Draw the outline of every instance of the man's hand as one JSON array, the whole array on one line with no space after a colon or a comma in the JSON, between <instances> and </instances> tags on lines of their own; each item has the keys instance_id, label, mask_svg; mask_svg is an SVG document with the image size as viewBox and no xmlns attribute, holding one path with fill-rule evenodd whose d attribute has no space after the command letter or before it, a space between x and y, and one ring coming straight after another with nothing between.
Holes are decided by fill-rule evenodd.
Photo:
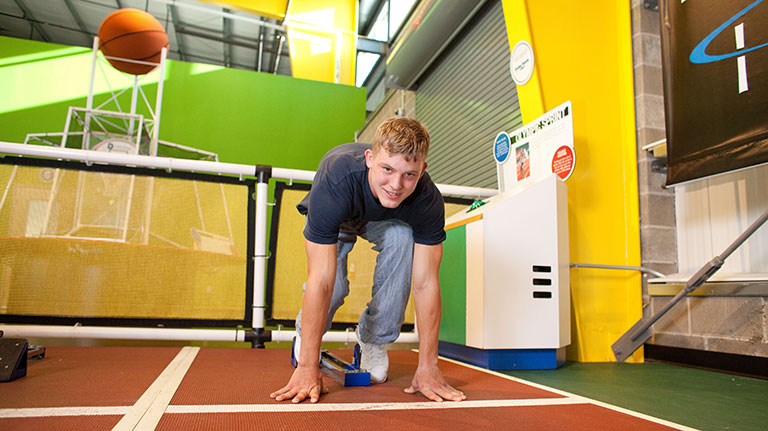
<instances>
[{"instance_id":1,"label":"man's hand","mask_svg":"<svg viewBox=\"0 0 768 431\"><path fill-rule=\"evenodd\" d=\"M319 399L321 394L327 393L328 389L323 386L322 376L318 366L304 367L300 365L294 372L288 384L279 390L270 394L270 398L280 401L291 399L293 403L299 403L308 398L311 403L316 403Z\"/></svg>"},{"instance_id":2,"label":"man's hand","mask_svg":"<svg viewBox=\"0 0 768 431\"><path fill-rule=\"evenodd\" d=\"M417 368L410 387L404 389L404 392L412 394L416 392L419 392L432 401L441 402L444 400L458 401L467 399L464 393L455 389L448 384L439 369L435 366L420 367Z\"/></svg>"}]
</instances>

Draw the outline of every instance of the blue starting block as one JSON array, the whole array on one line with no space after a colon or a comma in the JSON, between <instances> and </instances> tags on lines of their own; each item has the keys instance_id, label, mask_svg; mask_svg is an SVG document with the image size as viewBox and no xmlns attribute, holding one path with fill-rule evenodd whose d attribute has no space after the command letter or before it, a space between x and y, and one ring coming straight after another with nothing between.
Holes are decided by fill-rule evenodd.
<instances>
[{"instance_id":1,"label":"blue starting block","mask_svg":"<svg viewBox=\"0 0 768 431\"><path fill-rule=\"evenodd\" d=\"M326 374L340 381L345 387L352 386L370 386L371 382L370 373L360 368L360 347L356 343L354 350L353 363L349 363L336 355L326 350L321 350L320 365L321 370ZM295 356L294 349L295 337L291 347L291 364L296 368L298 364L298 360Z\"/></svg>"}]
</instances>

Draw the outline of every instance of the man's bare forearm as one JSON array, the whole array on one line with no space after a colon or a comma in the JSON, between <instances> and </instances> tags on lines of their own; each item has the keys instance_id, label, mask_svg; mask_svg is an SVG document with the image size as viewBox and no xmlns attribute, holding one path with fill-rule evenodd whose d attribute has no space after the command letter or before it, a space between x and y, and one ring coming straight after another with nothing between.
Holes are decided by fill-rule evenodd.
<instances>
[{"instance_id":1,"label":"man's bare forearm","mask_svg":"<svg viewBox=\"0 0 768 431\"><path fill-rule=\"evenodd\" d=\"M419 336L419 366L437 366L438 358L438 345L439 329L441 318L441 300L439 290L439 286L430 286L414 290L414 302L417 320L417 324Z\"/></svg>"},{"instance_id":2,"label":"man's bare forearm","mask_svg":"<svg viewBox=\"0 0 768 431\"><path fill-rule=\"evenodd\" d=\"M299 364L317 366L329 305L333 292L333 285L335 280L336 260L336 245L320 245L306 240L305 244L308 263L308 276L303 299L301 320L302 328L302 341Z\"/></svg>"},{"instance_id":3,"label":"man's bare forearm","mask_svg":"<svg viewBox=\"0 0 768 431\"><path fill-rule=\"evenodd\" d=\"M301 321L302 325L301 335L302 341L299 362L302 365L308 365L317 366L319 356L321 347L323 331L327 317L328 309L332 292L332 286L329 294L327 287L321 286L316 286L308 281L304 294L302 309L302 317Z\"/></svg>"}]
</instances>

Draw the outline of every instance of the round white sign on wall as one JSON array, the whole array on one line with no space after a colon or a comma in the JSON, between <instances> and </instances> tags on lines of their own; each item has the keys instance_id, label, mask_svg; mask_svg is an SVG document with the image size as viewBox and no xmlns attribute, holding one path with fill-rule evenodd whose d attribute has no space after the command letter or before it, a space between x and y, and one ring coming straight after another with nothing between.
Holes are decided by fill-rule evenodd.
<instances>
[{"instance_id":1,"label":"round white sign on wall","mask_svg":"<svg viewBox=\"0 0 768 431\"><path fill-rule=\"evenodd\" d=\"M510 72L514 82L518 85L523 85L527 83L533 74L534 64L534 54L531 46L526 40L521 40L515 44L510 57Z\"/></svg>"}]
</instances>

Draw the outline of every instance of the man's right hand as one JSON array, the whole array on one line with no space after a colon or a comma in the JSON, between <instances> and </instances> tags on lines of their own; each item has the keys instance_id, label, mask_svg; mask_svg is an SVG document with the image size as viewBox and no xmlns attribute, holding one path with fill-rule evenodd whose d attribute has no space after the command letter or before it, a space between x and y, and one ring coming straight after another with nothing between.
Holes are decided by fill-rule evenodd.
<instances>
[{"instance_id":1,"label":"man's right hand","mask_svg":"<svg viewBox=\"0 0 768 431\"><path fill-rule=\"evenodd\" d=\"M293 403L300 403L309 397L310 403L316 403L319 399L321 394L327 393L328 389L323 386L322 375L318 366L309 366L307 367L299 365L295 370L287 385L277 391L270 394L270 398L280 401L291 399Z\"/></svg>"}]
</instances>

